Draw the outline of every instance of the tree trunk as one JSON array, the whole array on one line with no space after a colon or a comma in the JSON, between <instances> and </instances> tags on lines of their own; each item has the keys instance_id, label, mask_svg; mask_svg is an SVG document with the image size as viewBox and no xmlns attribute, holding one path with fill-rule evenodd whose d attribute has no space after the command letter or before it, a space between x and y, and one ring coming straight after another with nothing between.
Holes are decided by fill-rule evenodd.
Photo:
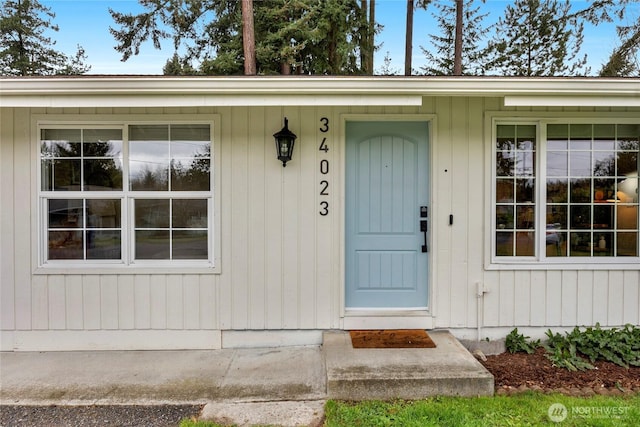
<instances>
[{"instance_id":1,"label":"tree trunk","mask_svg":"<svg viewBox=\"0 0 640 427\"><path fill-rule=\"evenodd\" d=\"M242 27L244 62L244 75L256 75L255 41L253 11L253 0L241 0L242 23Z\"/></svg>"},{"instance_id":2,"label":"tree trunk","mask_svg":"<svg viewBox=\"0 0 640 427\"><path fill-rule=\"evenodd\" d=\"M405 75L409 77L412 73L412 44L413 22L413 15L414 7L413 0L407 0L406 25L405 53Z\"/></svg>"},{"instance_id":3,"label":"tree trunk","mask_svg":"<svg viewBox=\"0 0 640 427\"><path fill-rule=\"evenodd\" d=\"M362 19L367 22L366 28L360 34L360 61L362 72L365 74L369 74L368 66L369 62L368 53L369 55L369 33L370 27L369 23L367 19L368 11L367 0L361 0L360 11L362 15Z\"/></svg>"},{"instance_id":4,"label":"tree trunk","mask_svg":"<svg viewBox=\"0 0 640 427\"><path fill-rule=\"evenodd\" d=\"M368 72L367 74L373 75L374 71L374 63L375 41L375 0L370 0L369 15L368 38L368 62L367 66Z\"/></svg>"},{"instance_id":5,"label":"tree trunk","mask_svg":"<svg viewBox=\"0 0 640 427\"><path fill-rule=\"evenodd\" d=\"M463 16L464 0L456 0L456 17L455 34L454 57L454 66L453 73L456 77L462 75L462 48L463 26Z\"/></svg>"}]
</instances>

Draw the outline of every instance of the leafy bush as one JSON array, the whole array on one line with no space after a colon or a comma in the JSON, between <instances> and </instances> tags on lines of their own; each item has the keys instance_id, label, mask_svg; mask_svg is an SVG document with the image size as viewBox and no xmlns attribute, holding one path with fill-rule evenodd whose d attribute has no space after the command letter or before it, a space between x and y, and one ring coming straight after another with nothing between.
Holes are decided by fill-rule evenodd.
<instances>
[{"instance_id":1,"label":"leafy bush","mask_svg":"<svg viewBox=\"0 0 640 427\"><path fill-rule=\"evenodd\" d=\"M522 351L530 354L534 353L536 349L540 344L540 340L530 341L530 337L519 334L517 328L516 328L508 334L506 338L505 345L507 350L511 353L521 352Z\"/></svg>"},{"instance_id":2,"label":"leafy bush","mask_svg":"<svg viewBox=\"0 0 640 427\"><path fill-rule=\"evenodd\" d=\"M624 367L635 366L640 366L640 328L633 325L628 324L623 328L602 329L598 322L595 327L589 327L582 331L577 327L563 336L559 333L553 334L549 329L546 334L548 339L543 345L547 351L546 355L554 365L574 371L594 368L593 363L598 360L608 361Z\"/></svg>"}]
</instances>

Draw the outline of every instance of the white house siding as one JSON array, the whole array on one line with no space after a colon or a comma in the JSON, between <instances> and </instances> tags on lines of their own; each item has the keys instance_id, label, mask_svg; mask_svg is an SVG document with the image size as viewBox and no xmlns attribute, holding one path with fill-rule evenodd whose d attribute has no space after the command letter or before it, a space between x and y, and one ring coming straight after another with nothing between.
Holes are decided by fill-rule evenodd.
<instances>
[{"instance_id":1,"label":"white house siding","mask_svg":"<svg viewBox=\"0 0 640 427\"><path fill-rule=\"evenodd\" d=\"M158 108L0 109L0 295L1 349L152 348L215 348L225 344L222 331L301 330L316 331L342 327L341 258L343 241L340 216L344 183L339 166L342 151L341 114L424 114L434 116L432 146L432 270L432 311L434 327L453 329L461 338L498 337L515 326L536 331L598 323L608 327L640 322L640 271L514 270L486 270L484 266L485 226L486 181L484 111L531 111L514 107L505 109L501 98L459 97L425 97L422 107L289 107ZM31 124L32 114L81 115L93 120L102 116L153 114L217 114L220 118L219 160L220 178L214 188L220 191L220 274L192 274L184 270L173 274L39 274L32 262L36 239L34 200L36 159ZM282 127L284 115L298 139L293 160L283 169L275 157L272 134ZM331 163L329 200L332 214L319 217L319 160L325 157ZM639 109L595 109L576 108L552 110L575 112L613 111L632 112ZM329 118L330 130L325 135L319 132L321 117ZM330 152L317 151L321 137L327 137ZM485 287L478 317L477 282ZM229 343L243 340L230 334ZM535 108L542 116L550 109ZM448 225L449 215L454 215L453 226Z\"/></svg>"}]
</instances>

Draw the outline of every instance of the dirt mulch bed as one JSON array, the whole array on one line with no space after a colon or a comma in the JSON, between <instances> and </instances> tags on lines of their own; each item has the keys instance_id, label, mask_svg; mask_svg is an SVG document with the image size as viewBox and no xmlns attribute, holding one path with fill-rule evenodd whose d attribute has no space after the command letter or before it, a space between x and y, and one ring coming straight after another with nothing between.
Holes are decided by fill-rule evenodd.
<instances>
[{"instance_id":1,"label":"dirt mulch bed","mask_svg":"<svg viewBox=\"0 0 640 427\"><path fill-rule=\"evenodd\" d=\"M519 353L513 354L507 352L497 355L487 356L487 360L480 362L494 375L496 394L509 394L528 391L557 392L574 396L590 396L595 394L614 395L628 393L640 393L640 367L625 368L609 362L598 361L594 363L597 369L573 372L563 368L554 367L551 362L546 356L544 348L538 348L534 354Z\"/></svg>"}]
</instances>

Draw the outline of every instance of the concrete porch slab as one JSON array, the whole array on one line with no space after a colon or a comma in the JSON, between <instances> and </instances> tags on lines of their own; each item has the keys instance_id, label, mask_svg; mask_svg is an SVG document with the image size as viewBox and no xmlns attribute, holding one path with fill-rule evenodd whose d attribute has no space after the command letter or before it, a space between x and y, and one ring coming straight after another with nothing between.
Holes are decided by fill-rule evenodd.
<instances>
[{"instance_id":1,"label":"concrete porch slab","mask_svg":"<svg viewBox=\"0 0 640 427\"><path fill-rule=\"evenodd\" d=\"M447 331L429 331L430 336L438 347L429 349L353 349L348 331L331 331L324 333L323 351L326 364L327 386L327 397L331 399L356 400L376 399L380 400L405 399L418 399L436 395L467 396L494 395L494 377Z\"/></svg>"}]
</instances>

